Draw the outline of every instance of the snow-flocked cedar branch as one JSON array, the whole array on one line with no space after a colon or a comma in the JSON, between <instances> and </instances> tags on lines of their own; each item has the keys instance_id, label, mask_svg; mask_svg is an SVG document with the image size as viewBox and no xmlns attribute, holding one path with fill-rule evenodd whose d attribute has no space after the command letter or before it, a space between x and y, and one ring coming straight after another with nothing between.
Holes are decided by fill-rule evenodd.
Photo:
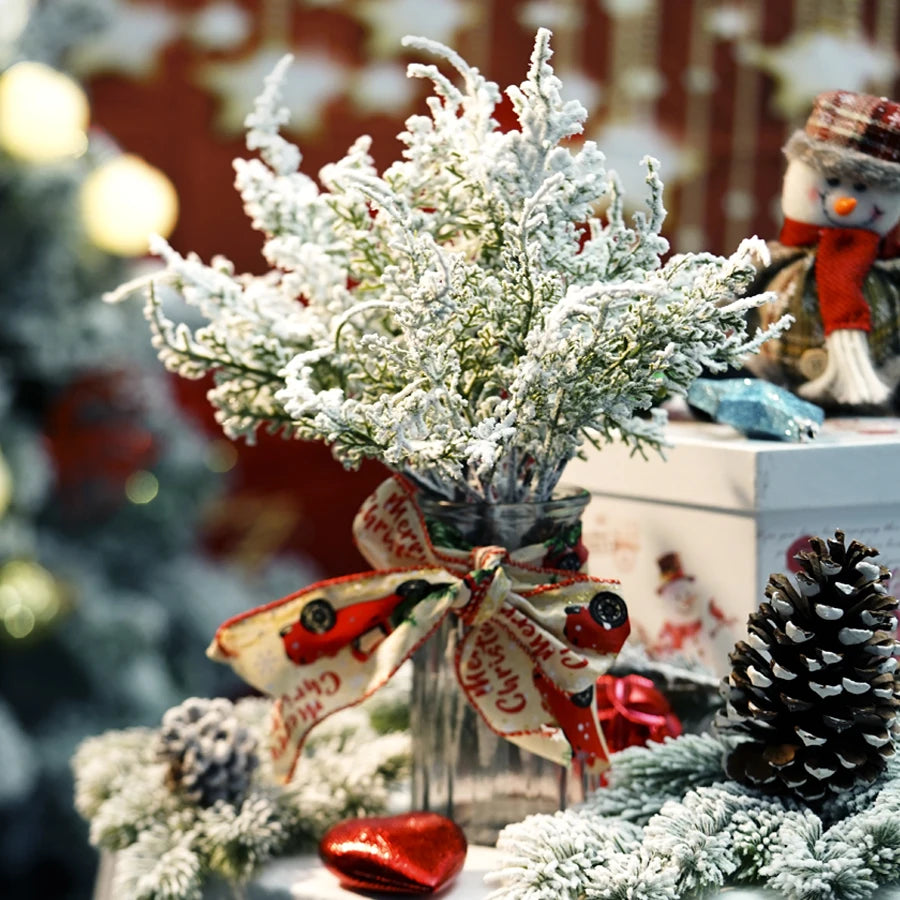
<instances>
[{"instance_id":1,"label":"snow-flocked cedar branch","mask_svg":"<svg viewBox=\"0 0 900 900\"><path fill-rule=\"evenodd\" d=\"M550 816L533 816L502 831L498 842L505 864L488 877L492 900L666 900L714 895L723 886L760 885L789 900L865 900L883 885L900 885L900 754L885 752L896 747L897 706L887 701L897 696L896 666L889 662L897 650L896 623L885 621L897 603L884 592L885 569L869 561L874 552L853 541L845 550L840 532L833 541L812 540L796 590L785 576L773 576L770 600L750 622L750 640L738 644L735 655L743 686L749 658L769 675L773 666L788 668L776 631L794 632L786 627L805 602L814 604L801 626L814 634L803 641L810 659L821 649L822 673L843 680L848 671L825 658L840 639L833 614L817 615L816 600L844 608L843 618L859 617L870 635L860 643L878 650L852 661L857 680L869 683L869 706L876 712L890 740L872 748L879 759L874 779L839 784L845 790L826 791L813 807L804 801L789 778L779 791L730 779L724 767L740 748L738 735L751 745L765 730L735 728L737 734L684 736L645 748L630 748L615 755L608 773L609 785L595 792L584 807ZM752 723L753 708L736 694L732 682L730 703L744 707L744 717L730 709L728 720L735 725ZM831 711L826 703L818 709L819 724L793 716L802 731L819 734ZM769 661L752 642L764 619L767 638L762 647L773 657ZM865 735L867 711L861 703L855 727ZM783 742L787 725L776 724L770 741ZM874 696L886 688L885 673L890 675L891 698ZM831 748L850 759L857 746ZM845 703L837 703L835 715L854 714ZM757 696L762 722L770 708ZM776 599L789 603L795 610L775 609ZM836 603L835 590L847 598Z\"/></svg>"},{"instance_id":2,"label":"snow-flocked cedar branch","mask_svg":"<svg viewBox=\"0 0 900 900\"><path fill-rule=\"evenodd\" d=\"M267 738L271 703L258 699L205 701L192 698L176 709L160 729L136 728L108 733L84 741L73 759L77 809L90 823L91 844L117 854L111 895L118 900L199 900L211 885L224 882L233 887L245 882L272 856L311 850L327 828L341 819L385 812L390 789L408 772L409 734L384 731L380 724L408 705L408 683L400 678L400 684L364 705L343 711L321 726L307 746L295 780L284 786L273 777L268 752L259 752L259 765L250 767L240 791L206 806L209 790L196 803L171 780L171 759L156 756L161 742L165 744L174 717L184 726L200 707L227 723L229 735L242 745L249 734L263 745ZM202 777L214 774L207 766Z\"/></svg>"},{"instance_id":3,"label":"snow-flocked cedar branch","mask_svg":"<svg viewBox=\"0 0 900 900\"><path fill-rule=\"evenodd\" d=\"M820 801L827 793L847 790L859 782L872 783L883 771L900 734L900 686L895 675L899 661L894 657L897 601L886 592L891 572L869 560L878 552L855 541L845 548L843 533L837 532L833 540L811 539L811 549L796 556L802 567L796 577L796 586L784 575L773 575L766 587L766 600L749 618L747 640L739 642L731 656L733 667L725 694L726 706L717 723L719 729L748 737L728 755L727 772L733 779L769 790L794 793L807 802Z\"/></svg>"},{"instance_id":4,"label":"snow-flocked cedar branch","mask_svg":"<svg viewBox=\"0 0 900 900\"><path fill-rule=\"evenodd\" d=\"M599 444L618 438L635 447L661 444L664 416L647 412L668 393L684 393L704 366L716 370L756 350L764 336L746 336L744 313L762 298L739 298L754 276L754 258L766 253L761 241L748 241L729 259L703 254L678 255L661 264L669 245L659 232L665 215L656 162L647 158L648 210L626 225L618 183L593 142L568 143L582 132L586 113L580 102L564 102L551 66L550 33L538 30L527 79L507 89L519 126L503 134L492 117L501 91L451 50L432 41L407 37L405 44L446 60L462 78L459 88L434 65L412 64L408 74L433 82L428 115L413 115L400 135L404 155L379 176L369 155L370 137L359 137L344 158L319 172L324 190L300 170L301 152L277 133L288 117L278 98L284 63L269 77L248 123L247 145L263 158L236 161L236 183L255 228L267 235L263 254L273 270L259 277L236 275L231 262L219 256L206 266L193 254L184 259L162 241L155 246L169 266L156 285L173 284L209 321L193 331L168 319L153 288L147 309L159 354L169 368L187 378L216 375L210 398L227 435L251 439L260 425L328 444L347 467L373 456L444 498L511 502L548 499L567 462L579 452L586 438ZM594 215L599 203L608 202L605 224Z\"/></svg>"}]
</instances>

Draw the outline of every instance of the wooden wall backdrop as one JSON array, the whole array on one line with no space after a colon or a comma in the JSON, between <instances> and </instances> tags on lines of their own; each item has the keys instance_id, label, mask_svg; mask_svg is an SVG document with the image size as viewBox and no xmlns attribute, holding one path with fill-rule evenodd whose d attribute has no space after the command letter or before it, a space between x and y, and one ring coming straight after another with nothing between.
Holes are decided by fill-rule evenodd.
<instances>
[{"instance_id":1,"label":"wooden wall backdrop","mask_svg":"<svg viewBox=\"0 0 900 900\"><path fill-rule=\"evenodd\" d=\"M405 79L401 35L414 32L449 43L502 87L522 79L537 25L553 30L554 63L569 93L589 107L587 136L597 141L633 199L639 199L642 173L637 161L647 152L661 159L669 216L666 226L674 249L729 252L747 235L774 236L777 232L783 142L804 121L814 94L835 87L897 96L899 3L889 0L304 0L118 0L113 26L79 50L73 66L90 87L95 125L108 131L123 148L138 153L170 175L180 194L181 216L172 240L178 250L226 254L244 271L260 270L260 239L249 227L232 184L232 158L243 153L241 121L268 70L288 50L296 57L288 82L288 98L294 114L291 136L301 145L308 173L341 155L359 133L373 134L375 160L383 167L397 155L396 133L406 115L423 110L423 85ZM346 474L322 447L266 440L259 448L242 449L233 507L219 512L218 539L249 558L293 546L317 558L325 574L339 574L363 565L349 540L349 523L359 502L384 473L374 464ZM201 393L184 385L185 401L208 419Z\"/></svg>"}]
</instances>

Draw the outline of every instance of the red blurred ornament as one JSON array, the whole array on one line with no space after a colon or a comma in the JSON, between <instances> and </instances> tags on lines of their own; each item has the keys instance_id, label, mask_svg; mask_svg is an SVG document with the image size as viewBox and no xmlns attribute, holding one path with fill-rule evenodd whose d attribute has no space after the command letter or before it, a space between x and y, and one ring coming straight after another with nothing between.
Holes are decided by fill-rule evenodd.
<instances>
[{"instance_id":1,"label":"red blurred ornament","mask_svg":"<svg viewBox=\"0 0 900 900\"><path fill-rule=\"evenodd\" d=\"M326 868L338 877L343 885L349 888L406 894L431 893L450 881L463 867L467 849L466 839L461 829L449 819L432 812L413 812L396 816L353 819L334 825L323 837L319 846L319 854Z\"/></svg>"},{"instance_id":2,"label":"red blurred ornament","mask_svg":"<svg viewBox=\"0 0 900 900\"><path fill-rule=\"evenodd\" d=\"M320 570L334 576L353 573L369 568L352 541L351 526L362 501L388 474L381 464L367 459L356 472L348 472L333 458L330 448L320 442L288 440L261 430L252 446L243 441L231 442L238 460L229 474L227 495L211 509L205 525L205 546L216 556L232 558L251 569L267 563L274 556L295 553L312 559ZM216 422L206 393L213 384L211 377L193 381L173 376L173 388L181 408L195 419L211 438L223 440L221 426Z\"/></svg>"},{"instance_id":3,"label":"red blurred ornament","mask_svg":"<svg viewBox=\"0 0 900 900\"><path fill-rule=\"evenodd\" d=\"M630 746L643 745L650 741L660 742L666 737L676 737L682 733L681 723L673 712L665 696L658 690L650 679L636 675L620 677L604 675L597 680L596 689L597 713L610 753L616 752Z\"/></svg>"},{"instance_id":4,"label":"red blurred ornament","mask_svg":"<svg viewBox=\"0 0 900 900\"><path fill-rule=\"evenodd\" d=\"M71 382L56 399L48 413L45 426L45 440L56 469L59 495L68 514L91 516L109 514L125 500L125 483L135 472L153 465L160 452L155 436L143 423L146 412L141 403L141 388L135 375L119 371L86 374Z\"/></svg>"}]
</instances>

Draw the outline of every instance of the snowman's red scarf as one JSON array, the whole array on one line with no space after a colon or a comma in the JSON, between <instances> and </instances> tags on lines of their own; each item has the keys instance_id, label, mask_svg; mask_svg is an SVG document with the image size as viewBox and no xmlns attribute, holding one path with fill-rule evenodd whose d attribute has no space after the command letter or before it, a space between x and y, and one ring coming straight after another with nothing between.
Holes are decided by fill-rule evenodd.
<instances>
[{"instance_id":1,"label":"snowman's red scarf","mask_svg":"<svg viewBox=\"0 0 900 900\"><path fill-rule=\"evenodd\" d=\"M830 227L825 228L800 222L787 218L778 240L786 246L816 246L816 281L820 310L826 336L836 330L843 329L869 331L871 327L870 310L862 290L865 279L880 251L882 256L893 255L881 241L881 236L874 232L862 229Z\"/></svg>"}]
</instances>

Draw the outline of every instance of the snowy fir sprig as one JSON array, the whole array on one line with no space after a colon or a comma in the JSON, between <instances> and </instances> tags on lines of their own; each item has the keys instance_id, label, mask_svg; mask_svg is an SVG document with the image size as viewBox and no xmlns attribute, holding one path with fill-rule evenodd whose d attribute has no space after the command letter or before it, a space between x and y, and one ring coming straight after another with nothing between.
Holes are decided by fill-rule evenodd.
<instances>
[{"instance_id":1,"label":"snowy fir sprig","mask_svg":"<svg viewBox=\"0 0 900 900\"><path fill-rule=\"evenodd\" d=\"M327 828L341 819L386 812L392 790L402 783L409 765L409 734L405 731L387 731L381 726L407 705L408 684L402 677L386 698L379 696L377 703L349 709L329 719L309 741L294 779L285 786L274 777L267 752L262 752L244 795L232 802L219 798L209 805L198 803L171 783L170 764L159 756L161 730L144 728L111 731L83 741L73 759L77 809L90 824L90 841L98 849L116 852L111 895L120 900L197 900L216 882L237 886L248 882L261 865L274 856L312 849ZM234 717L264 748L268 733L269 701L251 698L233 704Z\"/></svg>"},{"instance_id":2,"label":"snowy fir sprig","mask_svg":"<svg viewBox=\"0 0 900 900\"><path fill-rule=\"evenodd\" d=\"M629 748L613 756L608 786L597 791L583 808L528 818L503 830L497 843L504 860L503 867L487 876L491 900L666 900L714 895L722 886L764 886L787 900L864 900L881 886L900 883L900 760L894 754L882 778L860 794L838 795L816 812L789 796L765 795L725 778L721 760L729 744L711 735L688 735L646 748Z\"/></svg>"},{"instance_id":3,"label":"snowy fir sprig","mask_svg":"<svg viewBox=\"0 0 900 900\"><path fill-rule=\"evenodd\" d=\"M656 162L647 157L648 210L626 224L618 181L593 141L574 142L587 118L582 104L561 99L561 84L550 65L550 32L540 29L524 83L506 88L519 126L504 133L493 118L501 91L453 51L430 40L406 37L405 45L449 63L461 80L459 87L435 65L411 64L408 75L432 82L427 115L412 116L399 136L403 156L379 175L370 154L370 137L360 137L342 159L321 169L320 185L300 171L301 152L278 133L288 116L278 94L287 59L272 73L248 120L247 146L261 157L235 160L236 184L254 227L264 233L269 273L242 276L221 256L206 265L193 254L184 257L160 240L155 246L168 268L149 291L147 313L158 352L169 369L191 379L212 372L216 382L209 395L226 434L251 440L261 425L300 438L325 441L348 468L375 457L434 493L450 499L501 502L548 499L565 466L588 440L601 444L618 438L636 448L661 445L665 416L653 409L662 397L685 392L704 367L716 371L758 349L766 334L746 335L744 313L766 297L743 298L765 246L754 238L728 259L706 254L678 254L665 262L663 187ZM208 319L200 328L173 321L164 311L159 292L167 282Z\"/></svg>"}]
</instances>

